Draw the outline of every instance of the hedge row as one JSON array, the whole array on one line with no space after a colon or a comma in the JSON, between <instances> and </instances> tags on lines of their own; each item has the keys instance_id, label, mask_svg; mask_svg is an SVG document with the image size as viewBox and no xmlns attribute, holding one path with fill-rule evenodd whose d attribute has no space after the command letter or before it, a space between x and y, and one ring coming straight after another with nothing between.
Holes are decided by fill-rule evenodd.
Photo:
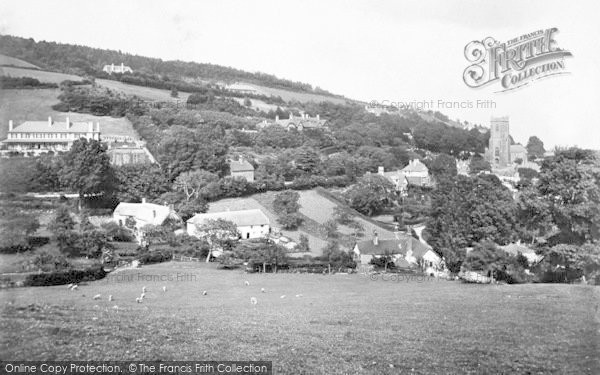
<instances>
[{"instance_id":1,"label":"hedge row","mask_svg":"<svg viewBox=\"0 0 600 375\"><path fill-rule=\"evenodd\" d=\"M69 270L48 272L28 275L24 282L24 286L39 286L62 285L72 283L78 283L84 281L91 281L101 279L105 277L106 273L101 265L96 265L83 270L77 270L73 269Z\"/></svg>"}]
</instances>

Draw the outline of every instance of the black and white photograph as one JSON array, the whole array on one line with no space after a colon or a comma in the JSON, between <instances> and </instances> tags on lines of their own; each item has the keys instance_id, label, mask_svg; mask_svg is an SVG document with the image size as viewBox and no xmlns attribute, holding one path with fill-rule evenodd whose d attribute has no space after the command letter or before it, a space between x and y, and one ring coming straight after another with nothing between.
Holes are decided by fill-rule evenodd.
<instances>
[{"instance_id":1,"label":"black and white photograph","mask_svg":"<svg viewBox=\"0 0 600 375\"><path fill-rule=\"evenodd\" d=\"M486 374L600 374L600 3L592 0L396 0L223 0L0 0L0 374L85 375L120 374L305 375Z\"/></svg>"}]
</instances>

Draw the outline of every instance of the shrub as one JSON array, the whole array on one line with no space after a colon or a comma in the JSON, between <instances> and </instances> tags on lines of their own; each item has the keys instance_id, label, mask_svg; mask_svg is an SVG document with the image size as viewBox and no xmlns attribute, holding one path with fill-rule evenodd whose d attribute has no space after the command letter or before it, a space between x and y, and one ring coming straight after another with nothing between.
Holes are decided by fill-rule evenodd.
<instances>
[{"instance_id":1,"label":"shrub","mask_svg":"<svg viewBox=\"0 0 600 375\"><path fill-rule=\"evenodd\" d=\"M169 261L172 259L172 252L165 250L155 250L142 255L139 259L140 264L146 264L159 263Z\"/></svg>"},{"instance_id":2,"label":"shrub","mask_svg":"<svg viewBox=\"0 0 600 375\"><path fill-rule=\"evenodd\" d=\"M302 224L303 220L299 215L292 213L290 214L286 214L278 217L278 223L284 228L282 229L290 230L294 230L296 229Z\"/></svg>"},{"instance_id":3,"label":"shrub","mask_svg":"<svg viewBox=\"0 0 600 375\"><path fill-rule=\"evenodd\" d=\"M24 286L39 286L60 285L72 283L78 283L84 281L91 281L101 279L105 277L106 273L101 265L95 265L83 270L74 270L74 269L49 272L28 275L24 281Z\"/></svg>"}]
</instances>

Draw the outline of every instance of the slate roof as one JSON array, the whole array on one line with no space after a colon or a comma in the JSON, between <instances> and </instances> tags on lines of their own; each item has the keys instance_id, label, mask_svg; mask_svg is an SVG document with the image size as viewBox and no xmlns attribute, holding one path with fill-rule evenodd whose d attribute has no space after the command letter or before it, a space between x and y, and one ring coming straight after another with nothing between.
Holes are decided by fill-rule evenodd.
<instances>
[{"instance_id":1,"label":"slate roof","mask_svg":"<svg viewBox=\"0 0 600 375\"><path fill-rule=\"evenodd\" d=\"M132 217L138 222L143 222L144 224L161 225L169 216L179 218L168 206L159 205L151 203L130 203L122 202L114 209L113 215Z\"/></svg>"},{"instance_id":2,"label":"slate roof","mask_svg":"<svg viewBox=\"0 0 600 375\"><path fill-rule=\"evenodd\" d=\"M12 133L85 133L89 132L89 122L71 122L68 129L66 125L66 121L52 122L52 125L49 125L48 121L27 121L13 128ZM93 125L94 132L98 131L97 125Z\"/></svg>"},{"instance_id":3,"label":"slate roof","mask_svg":"<svg viewBox=\"0 0 600 375\"><path fill-rule=\"evenodd\" d=\"M230 171L233 172L239 172L254 171L254 167L248 161L244 160L231 160L229 163Z\"/></svg>"},{"instance_id":4,"label":"slate roof","mask_svg":"<svg viewBox=\"0 0 600 375\"><path fill-rule=\"evenodd\" d=\"M221 219L233 222L237 226L268 225L270 222L266 215L259 209L249 209L251 210L228 211L197 214L188 220L187 223L197 224L201 224L206 220L214 220Z\"/></svg>"},{"instance_id":5,"label":"slate roof","mask_svg":"<svg viewBox=\"0 0 600 375\"><path fill-rule=\"evenodd\" d=\"M417 159L415 159L410 161L408 165L402 169L402 171L409 172L428 172L428 168L421 161Z\"/></svg>"},{"instance_id":6,"label":"slate roof","mask_svg":"<svg viewBox=\"0 0 600 375\"><path fill-rule=\"evenodd\" d=\"M410 247L415 258L420 258L430 249L415 238L407 236L405 236L398 239L379 239L377 245L373 244L373 240L366 240L360 241L356 244L361 254L380 255L391 255L400 254L405 255Z\"/></svg>"}]
</instances>

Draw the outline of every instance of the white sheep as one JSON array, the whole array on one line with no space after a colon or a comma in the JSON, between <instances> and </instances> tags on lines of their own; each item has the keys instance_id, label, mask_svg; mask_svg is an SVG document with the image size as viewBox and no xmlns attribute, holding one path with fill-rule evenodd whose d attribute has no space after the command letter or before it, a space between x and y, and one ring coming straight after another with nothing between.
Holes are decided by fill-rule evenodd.
<instances>
[{"instance_id":1,"label":"white sheep","mask_svg":"<svg viewBox=\"0 0 600 375\"><path fill-rule=\"evenodd\" d=\"M71 291L72 289L73 291L78 289L78 285L74 285L71 287Z\"/></svg>"},{"instance_id":2,"label":"white sheep","mask_svg":"<svg viewBox=\"0 0 600 375\"><path fill-rule=\"evenodd\" d=\"M249 281L246 280L245 283L246 286L249 286L250 285Z\"/></svg>"},{"instance_id":3,"label":"white sheep","mask_svg":"<svg viewBox=\"0 0 600 375\"><path fill-rule=\"evenodd\" d=\"M202 293L202 295L207 295L207 291L205 289Z\"/></svg>"},{"instance_id":4,"label":"white sheep","mask_svg":"<svg viewBox=\"0 0 600 375\"><path fill-rule=\"evenodd\" d=\"M252 303L250 304L256 305L258 301L257 300L255 297L251 297L250 302Z\"/></svg>"},{"instance_id":5,"label":"white sheep","mask_svg":"<svg viewBox=\"0 0 600 375\"><path fill-rule=\"evenodd\" d=\"M143 293L145 292L141 293L140 298L141 299L143 300L145 297L145 293Z\"/></svg>"},{"instance_id":6,"label":"white sheep","mask_svg":"<svg viewBox=\"0 0 600 375\"><path fill-rule=\"evenodd\" d=\"M286 298L286 295L283 295L279 297L282 299Z\"/></svg>"},{"instance_id":7,"label":"white sheep","mask_svg":"<svg viewBox=\"0 0 600 375\"><path fill-rule=\"evenodd\" d=\"M118 310L119 307L116 305L115 304L112 308L116 310Z\"/></svg>"},{"instance_id":8,"label":"white sheep","mask_svg":"<svg viewBox=\"0 0 600 375\"><path fill-rule=\"evenodd\" d=\"M113 301L113 295L109 295L108 299L109 303L111 301Z\"/></svg>"},{"instance_id":9,"label":"white sheep","mask_svg":"<svg viewBox=\"0 0 600 375\"><path fill-rule=\"evenodd\" d=\"M167 291L167 287L165 286L162 287L163 292L166 292Z\"/></svg>"},{"instance_id":10,"label":"white sheep","mask_svg":"<svg viewBox=\"0 0 600 375\"><path fill-rule=\"evenodd\" d=\"M70 289L72 288L74 284L73 283L69 283L71 284L68 284L67 288Z\"/></svg>"},{"instance_id":11,"label":"white sheep","mask_svg":"<svg viewBox=\"0 0 600 375\"><path fill-rule=\"evenodd\" d=\"M136 297L136 302L138 303L142 303L142 299L138 297L137 299Z\"/></svg>"},{"instance_id":12,"label":"white sheep","mask_svg":"<svg viewBox=\"0 0 600 375\"><path fill-rule=\"evenodd\" d=\"M101 294L98 294L92 297L94 298L92 299L97 300L101 298Z\"/></svg>"},{"instance_id":13,"label":"white sheep","mask_svg":"<svg viewBox=\"0 0 600 375\"><path fill-rule=\"evenodd\" d=\"M298 297L302 297L302 294L297 294L295 297L300 298Z\"/></svg>"},{"instance_id":14,"label":"white sheep","mask_svg":"<svg viewBox=\"0 0 600 375\"><path fill-rule=\"evenodd\" d=\"M146 290L146 286L143 286L142 291L142 293L145 293L147 289Z\"/></svg>"},{"instance_id":15,"label":"white sheep","mask_svg":"<svg viewBox=\"0 0 600 375\"><path fill-rule=\"evenodd\" d=\"M261 288L261 292L264 293L265 293L265 289L263 288Z\"/></svg>"}]
</instances>

